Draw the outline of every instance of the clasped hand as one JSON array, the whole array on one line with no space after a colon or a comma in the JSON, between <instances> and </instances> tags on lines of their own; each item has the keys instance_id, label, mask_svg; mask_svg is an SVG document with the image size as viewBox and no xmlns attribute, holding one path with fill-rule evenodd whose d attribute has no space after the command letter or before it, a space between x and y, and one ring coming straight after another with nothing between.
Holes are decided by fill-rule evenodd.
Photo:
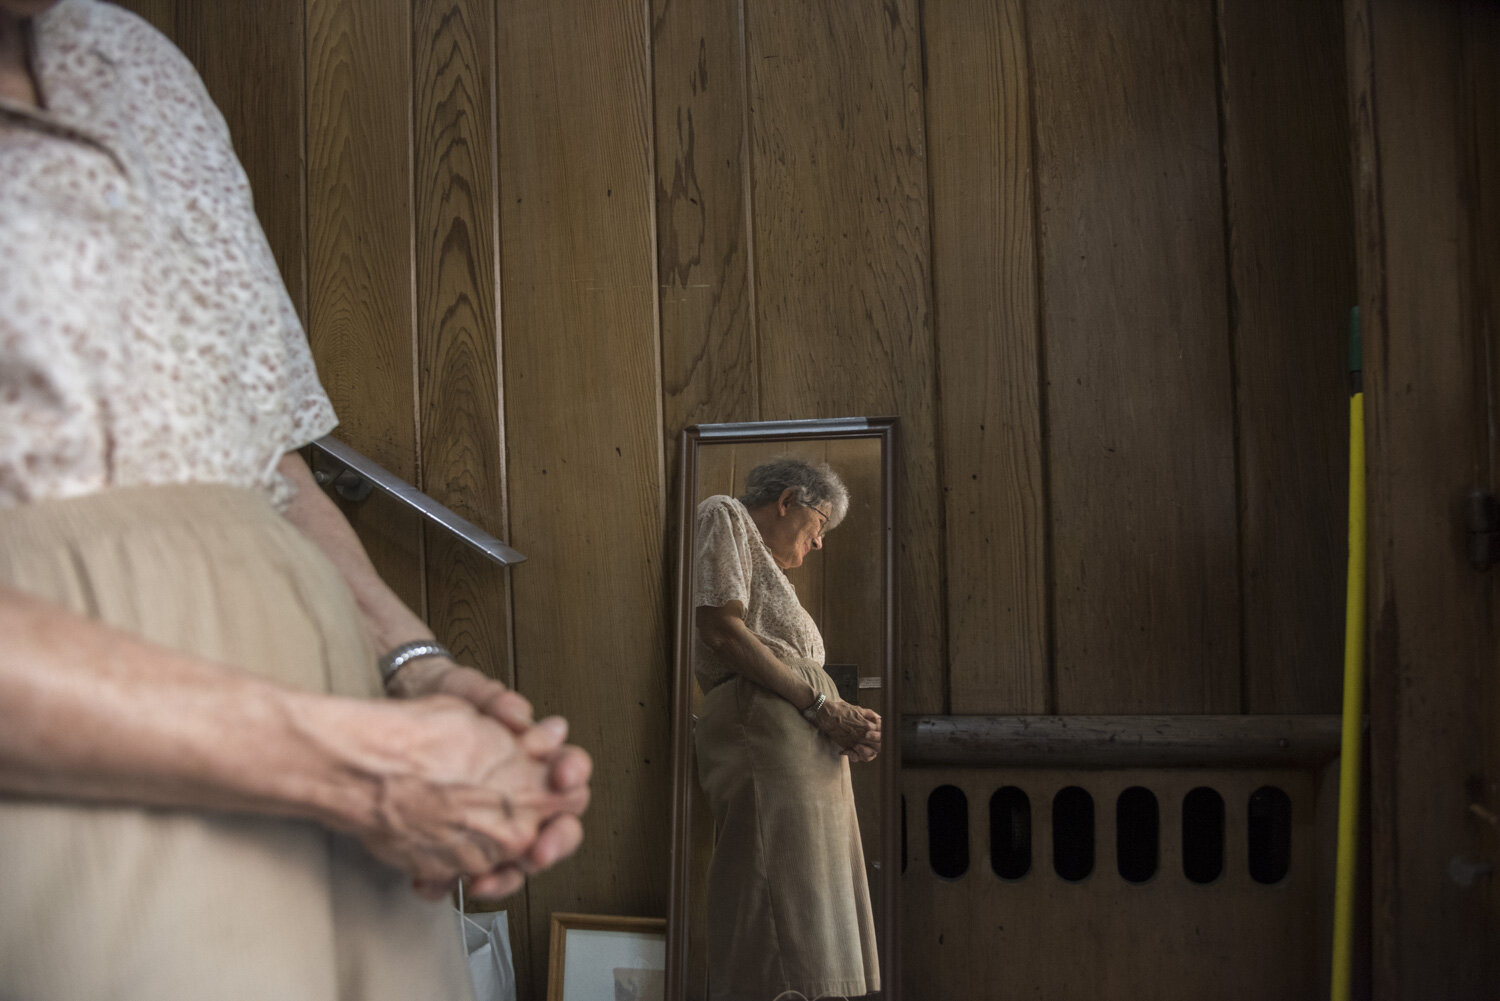
<instances>
[{"instance_id":1,"label":"clasped hand","mask_svg":"<svg viewBox=\"0 0 1500 1001\"><path fill-rule=\"evenodd\" d=\"M819 731L839 745L843 753L855 761L867 762L875 758L880 749L882 721L880 716L872 710L837 699L828 699L816 712L814 722Z\"/></svg>"},{"instance_id":2,"label":"clasped hand","mask_svg":"<svg viewBox=\"0 0 1500 1001\"><path fill-rule=\"evenodd\" d=\"M405 701L384 703L399 716L384 736L383 751L370 769L376 794L369 823L354 832L375 856L410 874L418 891L432 899L443 896L463 877L472 896L494 898L515 892L529 876L576 852L582 838L581 816L589 802L592 761L582 749L566 744L567 722L557 716L533 723L530 702L477 671L435 658L410 664L393 678L392 693Z\"/></svg>"}]
</instances>

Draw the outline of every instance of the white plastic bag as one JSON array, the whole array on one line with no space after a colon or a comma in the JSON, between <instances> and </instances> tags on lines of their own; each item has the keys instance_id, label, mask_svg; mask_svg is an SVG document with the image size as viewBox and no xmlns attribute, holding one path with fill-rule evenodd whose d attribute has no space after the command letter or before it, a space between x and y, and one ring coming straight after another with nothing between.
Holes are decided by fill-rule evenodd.
<instances>
[{"instance_id":1,"label":"white plastic bag","mask_svg":"<svg viewBox=\"0 0 1500 1001\"><path fill-rule=\"evenodd\" d=\"M459 911L459 915L476 1001L516 1001L516 984L508 932L507 911L466 913Z\"/></svg>"}]
</instances>

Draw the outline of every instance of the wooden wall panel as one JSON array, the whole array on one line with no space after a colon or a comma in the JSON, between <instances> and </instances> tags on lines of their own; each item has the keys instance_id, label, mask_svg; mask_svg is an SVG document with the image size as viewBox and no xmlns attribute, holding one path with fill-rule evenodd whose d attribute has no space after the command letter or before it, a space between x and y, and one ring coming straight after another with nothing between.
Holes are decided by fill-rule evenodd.
<instances>
[{"instance_id":1,"label":"wooden wall panel","mask_svg":"<svg viewBox=\"0 0 1500 1001\"><path fill-rule=\"evenodd\" d=\"M532 557L513 572L515 633L508 632L507 575L423 537L414 520L375 500L350 511L380 568L465 656L517 684L545 712L564 712L601 767L584 851L511 902L519 965L555 910L665 913L669 708L668 446L687 422L894 413L901 417L900 532L902 662L908 712L1318 711L1332 698L1342 560L1342 310L1349 292L1347 202L1340 202L1338 4L931 0L868 5L780 0L490 4L482 0L278 0L254 15L205 0L131 0L190 50L229 122L349 441ZM909 920L908 959L987 986ZM939 921L976 914L964 956L980 956L991 902L959 895ZM838 583L816 579L805 592L820 607L838 601ZM522 972L522 998L544 996L540 961ZM1470 103L1481 120L1488 78L1469 75ZM1430 85L1404 103L1411 116L1438 98ZM1147 952L1188 948L1163 932Z\"/></svg>"},{"instance_id":2,"label":"wooden wall panel","mask_svg":"<svg viewBox=\"0 0 1500 1001\"><path fill-rule=\"evenodd\" d=\"M1224 163L1239 447L1246 712L1337 712L1341 691L1346 537L1348 311L1355 301L1350 175L1344 89L1343 45L1342 4L1331 0L1219 0L1219 14Z\"/></svg>"},{"instance_id":3,"label":"wooden wall panel","mask_svg":"<svg viewBox=\"0 0 1500 1001\"><path fill-rule=\"evenodd\" d=\"M596 768L585 850L533 885L530 892L532 940L545 941L549 913L562 910L661 916L666 910L668 827L670 678L664 561L664 490L652 232L654 213L647 11L640 4L569 2L502 7L498 22L500 213L505 412L512 542L531 558L513 579L517 683L543 713L563 713L572 723L572 739L594 752ZM531 996L543 997L543 966L533 965Z\"/></svg>"},{"instance_id":4,"label":"wooden wall panel","mask_svg":"<svg viewBox=\"0 0 1500 1001\"><path fill-rule=\"evenodd\" d=\"M1491 386L1500 385L1500 235L1500 63L1492 57L1500 41L1500 5L1470 0L1460 8L1465 92L1463 104L1469 145L1466 151L1466 186L1471 193L1473 270L1470 283L1472 328L1484 337L1488 363L1485 377ZM1500 727L1485 727L1487 739L1481 758L1486 779L1470 791L1478 805L1494 815L1500 814ZM1489 643L1488 670L1475 698L1490 721L1500 719L1500 670L1494 643ZM1488 879L1489 952L1500 951L1500 879ZM1500 465L1500 435L1490 434L1487 453L1488 477L1493 490ZM1495 607L1491 580L1491 610ZM1500 836L1491 843L1500 848Z\"/></svg>"},{"instance_id":5,"label":"wooden wall panel","mask_svg":"<svg viewBox=\"0 0 1500 1001\"><path fill-rule=\"evenodd\" d=\"M495 40L493 5L479 0L420 0L413 6L413 127L415 288L422 490L501 539L509 538L503 480L504 442L500 416L499 332L497 322L497 225L495 143ZM424 531L429 624L461 662L471 664L513 687L515 682L510 635L510 572L428 525ZM531 947L527 892L506 902L517 980L527 980L533 964L546 965Z\"/></svg>"},{"instance_id":6,"label":"wooden wall panel","mask_svg":"<svg viewBox=\"0 0 1500 1001\"><path fill-rule=\"evenodd\" d=\"M337 436L408 482L417 482L411 211L411 34L408 4L393 1L307 0L307 201L309 338L322 380L342 421ZM344 507L381 574L407 603L420 612L425 609L415 520L391 515L387 504Z\"/></svg>"},{"instance_id":7,"label":"wooden wall panel","mask_svg":"<svg viewBox=\"0 0 1500 1001\"><path fill-rule=\"evenodd\" d=\"M826 580L823 597L824 618L819 619L830 663L858 664L860 676L880 675L883 671L884 639L882 632L871 623L880 617L884 594L881 556L878 541L881 535L881 458L878 440L826 441L826 461L842 476L851 494L849 510L844 521L827 536L824 550L810 559L823 564ZM877 693L865 692L866 704L878 706Z\"/></svg>"},{"instance_id":8,"label":"wooden wall panel","mask_svg":"<svg viewBox=\"0 0 1500 1001\"><path fill-rule=\"evenodd\" d=\"M940 565L927 210L921 95L921 47L915 5L907 0L882 7L828 4L810 21L803 3L762 0L746 5L756 323L762 416L768 419L897 414L902 420L898 475L901 662L903 703L908 711L936 711L943 705L944 645Z\"/></svg>"},{"instance_id":9,"label":"wooden wall panel","mask_svg":"<svg viewBox=\"0 0 1500 1001\"><path fill-rule=\"evenodd\" d=\"M415 55L414 169L418 378L421 409L422 489L469 520L502 538L507 535L502 477L504 448L500 421L499 346L496 318L496 218L493 143L494 30L491 6L478 0L424 0L414 7ZM433 626L460 658L513 683L509 660L507 571L440 533L429 531L427 586Z\"/></svg>"},{"instance_id":10,"label":"wooden wall panel","mask_svg":"<svg viewBox=\"0 0 1500 1001\"><path fill-rule=\"evenodd\" d=\"M1114 1L1037 3L1029 12L1034 77L1054 569L1057 709L1061 713L1232 712L1240 708L1237 518L1233 450L1233 393L1228 346L1212 10L1206 5Z\"/></svg>"},{"instance_id":11,"label":"wooden wall panel","mask_svg":"<svg viewBox=\"0 0 1500 1001\"><path fill-rule=\"evenodd\" d=\"M931 186L935 328L940 400L951 711L957 713L1051 712L1046 552L1047 492L1042 459L1043 425L1036 286L1035 207L1032 175L1031 96L1023 5L1019 0L998 4L985 0L931 0L924 9L928 159Z\"/></svg>"},{"instance_id":12,"label":"wooden wall panel","mask_svg":"<svg viewBox=\"0 0 1500 1001\"><path fill-rule=\"evenodd\" d=\"M1379 999L1491 997L1496 982L1500 924L1486 880L1466 881L1463 866L1497 862L1496 831L1468 809L1473 802L1494 804L1496 776L1485 756L1494 725L1488 697L1495 675L1496 584L1467 566L1459 533L1463 497L1477 484L1495 487L1488 459L1496 405L1486 384L1490 333L1476 325L1476 288L1494 288L1497 276L1474 271L1476 193L1496 191L1494 177L1472 177L1465 94L1467 26L1458 5L1432 5L1403 0L1351 3L1349 37L1359 189L1358 214L1370 457L1370 549L1372 766L1375 997ZM1493 20L1478 49L1492 53L1500 38Z\"/></svg>"},{"instance_id":13,"label":"wooden wall panel","mask_svg":"<svg viewBox=\"0 0 1500 1001\"><path fill-rule=\"evenodd\" d=\"M759 419L749 244L743 36L739 4L655 1L652 40L655 125L657 244L662 352L663 430L673 469L678 432L690 424Z\"/></svg>"}]
</instances>

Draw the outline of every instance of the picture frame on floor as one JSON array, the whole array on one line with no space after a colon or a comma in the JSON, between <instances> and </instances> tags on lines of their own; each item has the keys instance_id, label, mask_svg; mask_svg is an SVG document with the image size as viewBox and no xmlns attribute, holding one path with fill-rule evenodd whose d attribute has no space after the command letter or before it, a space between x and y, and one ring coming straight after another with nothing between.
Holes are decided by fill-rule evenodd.
<instances>
[{"instance_id":1,"label":"picture frame on floor","mask_svg":"<svg viewBox=\"0 0 1500 1001\"><path fill-rule=\"evenodd\" d=\"M551 920L547 1001L661 1001L664 995L666 926L665 918L583 914L556 912Z\"/></svg>"}]
</instances>

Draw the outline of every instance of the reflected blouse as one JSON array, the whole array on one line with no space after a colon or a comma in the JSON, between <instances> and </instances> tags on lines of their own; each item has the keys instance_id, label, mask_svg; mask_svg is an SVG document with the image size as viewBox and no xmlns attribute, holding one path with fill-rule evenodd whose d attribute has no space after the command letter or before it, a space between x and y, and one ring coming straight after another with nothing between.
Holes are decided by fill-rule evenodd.
<instances>
[{"instance_id":1,"label":"reflected blouse","mask_svg":"<svg viewBox=\"0 0 1500 1001\"><path fill-rule=\"evenodd\" d=\"M0 101L0 507L87 494L114 487L204 482L248 487L283 507L293 491L274 469L283 453L331 431L337 420L318 380L306 339L252 206L249 187L222 119L188 60L143 20L112 5L86 0L64 0L33 20L34 64L43 106L40 111Z\"/></svg>"},{"instance_id":2,"label":"reflected blouse","mask_svg":"<svg viewBox=\"0 0 1500 1001\"><path fill-rule=\"evenodd\" d=\"M779 658L809 658L821 666L826 656L821 633L798 599L795 588L775 562L749 512L740 501L725 495L715 495L702 501L697 509L694 540L693 607L719 607L736 599L744 605L746 626ZM735 669L698 639L694 643L694 673L704 693L734 676Z\"/></svg>"}]
</instances>

